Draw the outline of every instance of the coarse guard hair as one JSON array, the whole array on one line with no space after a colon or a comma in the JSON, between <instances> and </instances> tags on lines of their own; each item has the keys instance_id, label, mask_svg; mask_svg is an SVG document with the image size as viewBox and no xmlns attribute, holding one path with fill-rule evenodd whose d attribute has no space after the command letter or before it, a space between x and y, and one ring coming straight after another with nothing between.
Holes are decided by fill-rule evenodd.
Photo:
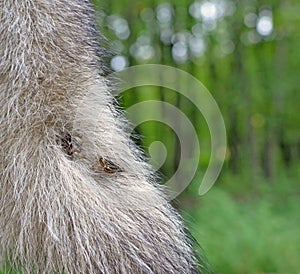
<instances>
[{"instance_id":1,"label":"coarse guard hair","mask_svg":"<svg viewBox=\"0 0 300 274\"><path fill-rule=\"evenodd\" d=\"M3 265L6 261L20 268L25 273L198 273L199 267L181 219L169 204L163 192L154 181L151 169L142 158L141 154L130 138L125 121L115 108L108 81L103 75L103 65L101 61L105 56L99 45L93 9L88 0L0 0L0 174L0 258Z\"/></svg>"}]
</instances>

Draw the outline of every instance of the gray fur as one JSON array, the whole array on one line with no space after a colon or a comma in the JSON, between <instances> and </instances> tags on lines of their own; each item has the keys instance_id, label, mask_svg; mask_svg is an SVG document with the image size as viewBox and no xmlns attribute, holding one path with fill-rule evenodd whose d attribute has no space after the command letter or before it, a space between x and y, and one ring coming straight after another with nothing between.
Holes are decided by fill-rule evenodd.
<instances>
[{"instance_id":1,"label":"gray fur","mask_svg":"<svg viewBox=\"0 0 300 274\"><path fill-rule=\"evenodd\" d=\"M131 141L124 127L126 123L113 107L112 100L106 80L101 76L101 53L98 49L92 7L86 0L0 0L0 7L0 175L0 258L21 266L23 273L197 273L197 266L181 220L168 203L162 191L155 185L151 169L141 158L141 154ZM104 164L98 163L102 157Z\"/></svg>"}]
</instances>

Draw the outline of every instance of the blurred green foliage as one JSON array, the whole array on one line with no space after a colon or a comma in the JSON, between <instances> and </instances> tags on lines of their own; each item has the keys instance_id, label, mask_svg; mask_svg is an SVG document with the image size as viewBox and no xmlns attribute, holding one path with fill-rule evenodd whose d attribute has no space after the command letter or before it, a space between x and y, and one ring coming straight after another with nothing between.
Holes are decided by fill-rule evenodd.
<instances>
[{"instance_id":1,"label":"blurred green foliage","mask_svg":"<svg viewBox=\"0 0 300 274\"><path fill-rule=\"evenodd\" d=\"M152 99L166 101L174 105L187 115L194 125L198 135L201 148L199 171L190 186L175 202L184 214L193 233L205 250L210 264L216 273L299 273L300 269L299 205L300 182L300 116L298 112L300 97L300 53L298 49L300 40L300 3L295 0L243 1L220 0L201 0L197 1L176 0L170 1L148 0L144 1L128 0L123 1L115 0L107 1L93 0L100 15L98 20L102 30L108 38L109 47L112 51L111 68L115 70L121 70L129 66L147 63L158 63L177 67L195 76L209 89L221 109L226 125L228 147L223 171L215 187L204 197L197 197L197 190L210 157L210 135L205 121L193 104L175 92L157 87L146 87L146 93L138 89L124 94L120 99L121 105L125 108L141 101ZM178 157L180 146L173 131L159 123L149 122L138 126L137 131L143 136L141 144L146 150L153 141L161 140L167 148L167 158L160 170L168 179L174 172L178 164Z\"/></svg>"},{"instance_id":2,"label":"blurred green foliage","mask_svg":"<svg viewBox=\"0 0 300 274\"><path fill-rule=\"evenodd\" d=\"M300 240L299 227L300 223L299 212L299 201L300 195L298 179L300 175L298 171L294 170L282 175L271 185L264 180L260 180L260 185L255 192L248 192L234 191L233 187L242 184L248 180L239 176L223 176L220 183L198 201L192 210L182 211L194 236L202 246L215 273L291 273L299 273L300 267L299 255L300 251ZM188 191L193 192L193 188Z\"/></svg>"},{"instance_id":3,"label":"blurred green foliage","mask_svg":"<svg viewBox=\"0 0 300 274\"><path fill-rule=\"evenodd\" d=\"M297 113L300 96L298 89L300 82L298 75L300 64L300 53L297 49L300 35L296 26L300 24L300 5L295 1L230 1L226 0L196 1L174 1L170 2L154 1L114 1L109 2L95 1L97 8L102 11L99 22L109 39L109 46L115 54L111 61L112 69L119 70L132 65L148 63L159 63L178 67L197 77L211 92L220 107L226 123L228 137L227 160L226 168L236 173L246 172L253 178L263 176L271 179L276 177L278 169L290 166L299 160L300 150L300 133L299 129L300 117ZM192 105L187 103L179 96L160 88L154 87L148 90L147 99L154 98L171 102L177 106L198 124L204 123L201 114L195 112ZM145 99L137 93L133 97L131 92L129 96L123 95L123 103L125 107ZM205 126L196 128L205 145L210 137ZM158 138L160 130L153 129L153 124L140 129L143 136L145 131ZM171 156L163 172L168 173L175 164ZM164 136L164 143L173 143L175 138L171 133ZM207 164L210 151L204 149L202 164ZM145 140L146 147L150 144Z\"/></svg>"}]
</instances>

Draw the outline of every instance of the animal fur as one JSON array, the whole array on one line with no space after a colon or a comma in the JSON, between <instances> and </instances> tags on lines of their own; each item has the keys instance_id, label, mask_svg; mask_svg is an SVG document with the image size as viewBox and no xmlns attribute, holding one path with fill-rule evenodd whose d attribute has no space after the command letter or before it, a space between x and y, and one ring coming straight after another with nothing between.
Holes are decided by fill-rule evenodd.
<instances>
[{"instance_id":1,"label":"animal fur","mask_svg":"<svg viewBox=\"0 0 300 274\"><path fill-rule=\"evenodd\" d=\"M123 119L114 108L106 79L101 76L101 59L103 54L98 47L98 39L94 24L94 13L88 0L0 0L0 115L0 257L3 264L7 259L12 264L20 266L25 273L196 273L198 268L181 220L168 203L163 193L154 182L151 169L141 158L141 154L130 139Z\"/></svg>"}]
</instances>

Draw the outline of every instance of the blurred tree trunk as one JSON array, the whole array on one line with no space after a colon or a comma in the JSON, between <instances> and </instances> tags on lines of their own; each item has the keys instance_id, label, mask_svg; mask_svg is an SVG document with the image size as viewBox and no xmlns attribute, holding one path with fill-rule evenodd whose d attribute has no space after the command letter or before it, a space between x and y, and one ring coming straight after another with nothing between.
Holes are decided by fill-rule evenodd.
<instances>
[{"instance_id":1,"label":"blurred tree trunk","mask_svg":"<svg viewBox=\"0 0 300 274\"><path fill-rule=\"evenodd\" d=\"M266 128L265 143L263 153L263 158L264 174L266 178L271 179L274 177L276 165L277 138L276 134L274 134L274 132L271 128L267 126Z\"/></svg>"}]
</instances>

